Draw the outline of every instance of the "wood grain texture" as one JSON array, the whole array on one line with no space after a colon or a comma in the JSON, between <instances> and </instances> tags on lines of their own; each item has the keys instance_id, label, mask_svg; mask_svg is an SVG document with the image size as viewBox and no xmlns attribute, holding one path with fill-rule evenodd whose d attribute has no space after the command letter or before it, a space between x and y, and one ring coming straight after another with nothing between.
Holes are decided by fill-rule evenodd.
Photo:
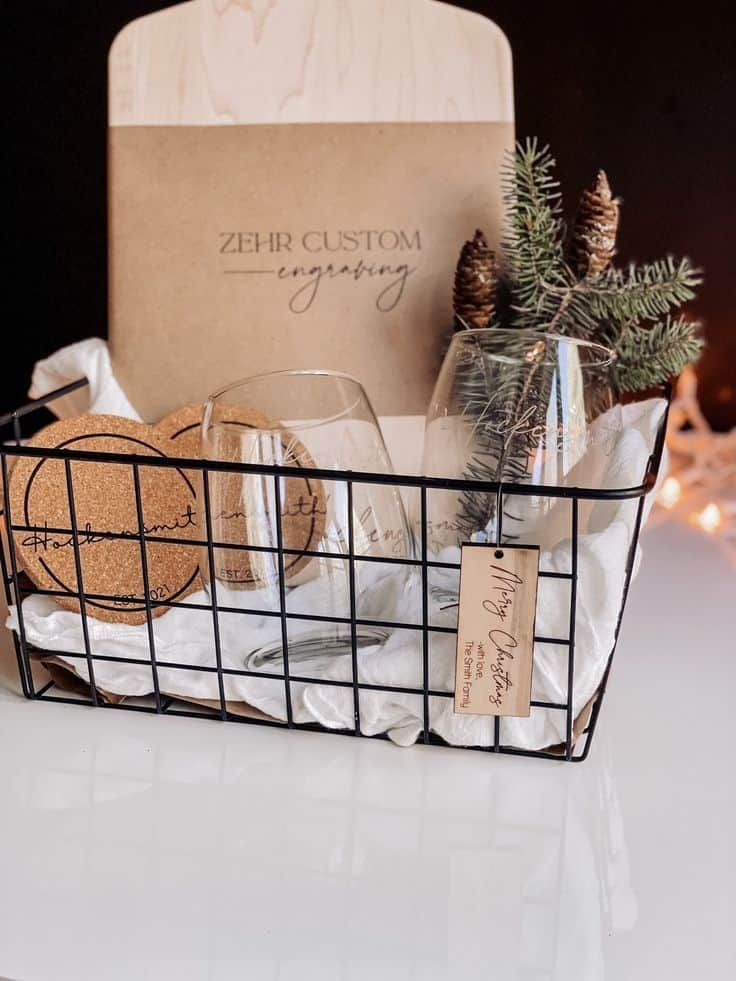
<instances>
[{"instance_id":1,"label":"wood grain texture","mask_svg":"<svg viewBox=\"0 0 736 981\"><path fill-rule=\"evenodd\" d=\"M501 30L485 17L431 0L193 0L130 22L119 34L111 47L109 61L109 125L208 125L270 123L408 121L513 121L513 90L510 48Z\"/></svg>"}]
</instances>

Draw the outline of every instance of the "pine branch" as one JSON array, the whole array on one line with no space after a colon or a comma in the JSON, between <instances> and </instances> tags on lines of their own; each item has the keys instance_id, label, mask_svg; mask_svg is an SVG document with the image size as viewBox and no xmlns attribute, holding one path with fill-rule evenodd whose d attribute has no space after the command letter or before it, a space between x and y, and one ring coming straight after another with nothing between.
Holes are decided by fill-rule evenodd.
<instances>
[{"instance_id":1,"label":"pine branch","mask_svg":"<svg viewBox=\"0 0 736 981\"><path fill-rule=\"evenodd\" d=\"M517 326L539 326L541 320L551 319L560 301L550 293L549 287L565 287L569 282L563 255L563 224L561 216L561 195L558 182L553 174L555 163L548 147L539 148L538 141L534 139L517 144L514 156L505 166L503 175L504 195L507 219L504 252L514 286L513 314Z\"/></svg>"},{"instance_id":2,"label":"pine branch","mask_svg":"<svg viewBox=\"0 0 736 981\"><path fill-rule=\"evenodd\" d=\"M626 270L610 269L597 280L585 286L585 292L589 297L591 314L601 321L611 319L623 324L645 320L654 320L674 310L695 297L695 289L702 281L702 274L686 257L676 261L670 256L663 260L641 265L630 264Z\"/></svg>"},{"instance_id":3,"label":"pine branch","mask_svg":"<svg viewBox=\"0 0 736 981\"><path fill-rule=\"evenodd\" d=\"M566 263L560 189L554 174L555 162L547 146L540 147L536 139L518 144L503 173L506 228L504 243L505 271L500 293L503 300L488 324L490 331L497 327L525 328L517 343L508 344L509 365L514 363L534 331L602 342L617 351L615 372L620 390L639 391L662 383L698 357L702 344L696 325L674 315L694 294L703 277L688 259L672 259L614 269L609 266L614 250L619 206L601 175L586 200L579 229L575 271ZM492 416L515 418L532 406L535 410L546 402L542 394L528 392L521 382L522 373L485 363L479 349L480 359L467 363L457 379L455 395L473 438L465 477L486 482L525 479L530 457L535 451L534 440L516 435L505 437L492 422ZM490 527L495 519L495 497L481 492L467 492L459 500L459 526L465 538ZM600 390L608 392L608 369Z\"/></svg>"},{"instance_id":4,"label":"pine branch","mask_svg":"<svg viewBox=\"0 0 736 981\"><path fill-rule=\"evenodd\" d=\"M621 389L627 391L640 391L659 384L681 372L688 364L697 360L704 342L698 335L699 324L687 321L682 318L673 319L668 317L666 321L657 323L650 327L634 326L626 329L620 337L617 345L618 355L615 371Z\"/></svg>"},{"instance_id":5,"label":"pine branch","mask_svg":"<svg viewBox=\"0 0 736 981\"><path fill-rule=\"evenodd\" d=\"M562 287L544 284L550 295L545 305L549 308L555 302L558 307L550 320L536 324L539 328L551 333L586 339L600 338L604 332L610 345L616 345L619 334L632 325L658 320L661 316L669 314L694 297L696 288L702 280L702 273L686 258L676 261L670 257L664 260L638 266L632 263L626 270L610 269L601 276L584 280Z\"/></svg>"},{"instance_id":6,"label":"pine branch","mask_svg":"<svg viewBox=\"0 0 736 981\"><path fill-rule=\"evenodd\" d=\"M535 447L533 432L509 430L504 432L503 419L512 420L527 406L537 409L543 402L538 393L528 391L531 380L529 369L520 358L518 363L499 361L487 355L480 343L472 360L467 360L455 379L455 398L468 427L468 442L471 449L464 475L466 479L489 483L502 480L518 482L526 478L529 458ZM469 540L477 533L485 531L495 523L496 498L493 492L464 491L459 496L458 526L462 539ZM527 342L520 334L520 351Z\"/></svg>"},{"instance_id":7,"label":"pine branch","mask_svg":"<svg viewBox=\"0 0 736 981\"><path fill-rule=\"evenodd\" d=\"M538 372L539 365L529 361L530 348L528 335L520 330L518 345L505 345L503 359L492 356L480 342L471 357L458 364L454 396L467 426L468 460L463 476L467 479L488 484L503 481L521 483L528 477L529 462L537 450L539 433L545 424L545 407L548 403L551 376ZM479 533L492 534L496 520L496 496L494 491L463 491L459 496L458 529L462 538L468 541ZM514 537L512 516L508 515L504 541ZM512 424L523 415L527 424L517 427Z\"/></svg>"}]
</instances>

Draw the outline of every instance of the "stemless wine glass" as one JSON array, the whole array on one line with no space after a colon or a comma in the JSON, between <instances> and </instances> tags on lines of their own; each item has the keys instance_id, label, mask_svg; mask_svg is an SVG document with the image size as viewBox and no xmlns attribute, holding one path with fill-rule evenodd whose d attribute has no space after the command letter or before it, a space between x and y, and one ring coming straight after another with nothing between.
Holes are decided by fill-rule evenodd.
<instances>
[{"instance_id":1,"label":"stemless wine glass","mask_svg":"<svg viewBox=\"0 0 736 981\"><path fill-rule=\"evenodd\" d=\"M413 555L412 538L398 489L393 485L329 479L298 475L210 472L208 479L213 542L214 592L219 607L269 612L281 610L281 591L288 616L289 659L299 660L352 650L351 624L338 622L355 614L363 619L394 620L403 565L362 559L403 559ZM332 371L279 371L242 380L213 395L205 405L202 426L202 455L204 459L309 470L391 473L391 464L375 415L359 381ZM244 631L247 666L258 666L283 656L279 619L265 617ZM357 627L357 647L380 643L389 635L383 627ZM209 555L202 564L205 587L213 594ZM351 607L351 580L355 590L354 611ZM355 562L348 559L351 538Z\"/></svg>"},{"instance_id":2,"label":"stemless wine glass","mask_svg":"<svg viewBox=\"0 0 736 981\"><path fill-rule=\"evenodd\" d=\"M622 427L611 371L614 353L599 344L536 331L489 328L458 332L450 343L432 398L426 420L423 471L426 475L492 482L557 486L594 487ZM505 497L501 515L497 513L497 493L480 491L434 491L429 495L427 531L428 547L434 554L470 541L514 540L539 544L555 540L556 499L543 495Z\"/></svg>"}]
</instances>

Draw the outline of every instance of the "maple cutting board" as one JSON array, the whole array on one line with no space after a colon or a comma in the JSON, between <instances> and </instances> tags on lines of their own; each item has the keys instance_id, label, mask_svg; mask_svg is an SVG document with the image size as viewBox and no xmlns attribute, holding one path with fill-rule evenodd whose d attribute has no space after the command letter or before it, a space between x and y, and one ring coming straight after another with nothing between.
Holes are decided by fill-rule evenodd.
<instances>
[{"instance_id":1,"label":"maple cutting board","mask_svg":"<svg viewBox=\"0 0 736 981\"><path fill-rule=\"evenodd\" d=\"M461 244L480 224L494 241L500 236L501 200L498 172L504 153L513 143L513 93L510 49L502 32L486 18L433 0L194 0L133 21L114 39L109 60L110 342L115 371L132 402L148 422L239 377L271 369L321 367L341 370L362 379L379 414L423 413L436 375L444 335L451 321L451 276Z\"/></svg>"}]
</instances>

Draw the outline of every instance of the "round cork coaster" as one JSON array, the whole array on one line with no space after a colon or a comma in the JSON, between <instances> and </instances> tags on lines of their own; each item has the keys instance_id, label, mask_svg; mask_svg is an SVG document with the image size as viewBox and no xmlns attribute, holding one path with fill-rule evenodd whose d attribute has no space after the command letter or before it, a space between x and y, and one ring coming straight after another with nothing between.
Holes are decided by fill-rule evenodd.
<instances>
[{"instance_id":1,"label":"round cork coaster","mask_svg":"<svg viewBox=\"0 0 736 981\"><path fill-rule=\"evenodd\" d=\"M173 411L154 426L158 434L174 443L174 449L169 448L169 454L199 460L201 453L201 426L203 414L203 406L198 403L192 403ZM266 415L248 407L235 405L218 405L216 410L218 422L232 423L248 428L268 428L274 424Z\"/></svg>"},{"instance_id":2,"label":"round cork coaster","mask_svg":"<svg viewBox=\"0 0 736 981\"><path fill-rule=\"evenodd\" d=\"M212 517L212 535L215 542L238 546L276 547L278 540L275 517L275 494L273 476L209 471L208 479ZM273 421L263 414L246 406L217 405L217 422L228 424L219 430L216 447L216 459L237 463L249 460L295 467L313 468L317 465L302 443L286 430L273 429ZM282 478L279 483L283 547L294 551L284 555L285 580L290 582L312 562L313 557L304 553L319 550L327 522L327 493L321 481L306 476ZM278 581L278 559L276 554L236 548L215 548L215 576L235 589L258 588ZM173 445L170 454L190 458L199 458L203 406L191 403L173 412L156 425L157 432L168 437ZM195 487L201 485L201 475L192 471L190 475Z\"/></svg>"},{"instance_id":3,"label":"round cork coaster","mask_svg":"<svg viewBox=\"0 0 736 981\"><path fill-rule=\"evenodd\" d=\"M79 561L87 615L103 620L134 624L145 623L144 574L140 540L133 467L118 461L70 461ZM22 568L39 588L73 593L78 591L77 568L64 460L19 457L9 482L12 522L36 528L13 532L15 547ZM198 547L187 543L198 537L195 491L187 475L178 469L140 465L139 473L144 535L171 538L176 542L145 542L149 598L153 601L176 601L198 587ZM87 452L166 457L167 444L148 426L110 415L87 415L57 422L42 430L28 442L30 446ZM60 595L54 597L62 607L79 610L77 598ZM152 616L162 615L169 607L153 606ZM105 538L107 532L126 536L122 538Z\"/></svg>"}]
</instances>

